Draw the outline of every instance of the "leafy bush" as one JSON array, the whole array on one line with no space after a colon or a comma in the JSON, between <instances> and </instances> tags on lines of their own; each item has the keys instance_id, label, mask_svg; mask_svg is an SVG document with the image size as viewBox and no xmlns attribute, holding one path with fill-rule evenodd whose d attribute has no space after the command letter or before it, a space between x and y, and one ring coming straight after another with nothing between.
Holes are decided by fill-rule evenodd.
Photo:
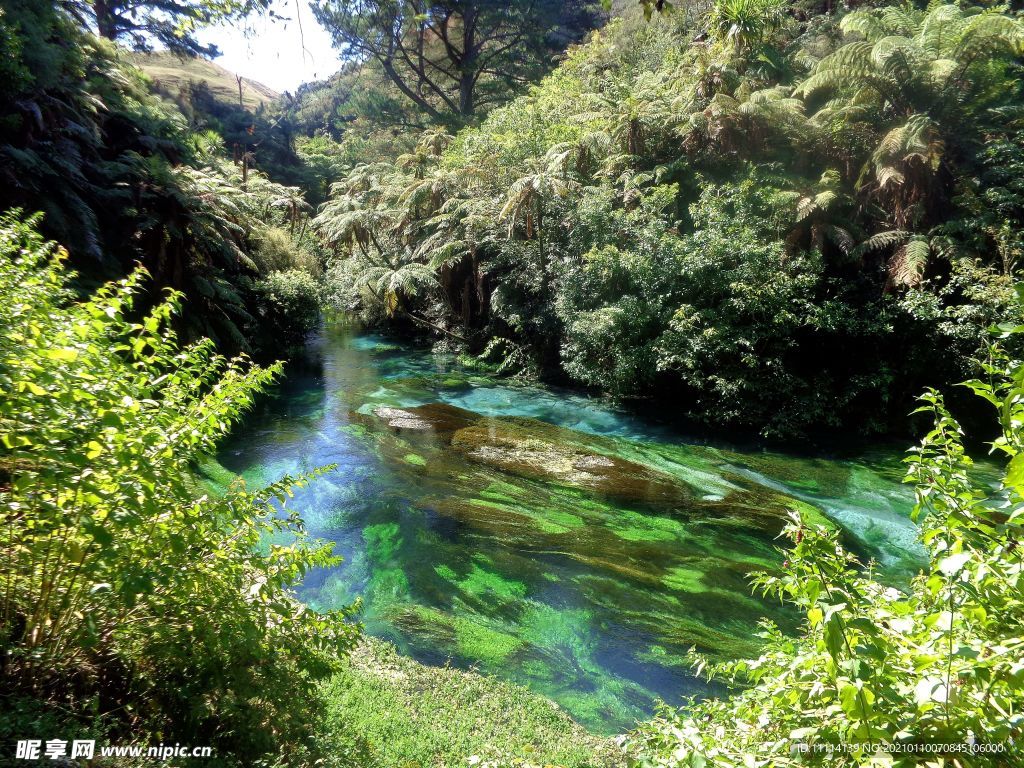
<instances>
[{"instance_id":1,"label":"leafy bush","mask_svg":"<svg viewBox=\"0 0 1024 768\"><path fill-rule=\"evenodd\" d=\"M1019 544L1024 513L1024 362L1011 358L996 344L983 366L986 379L969 381L966 385L995 408L1000 434L992 444L993 454L1005 462L1000 482L993 485L964 450L964 434L936 391L926 393L920 410L931 415L935 424L908 458L907 481L915 484L917 501L914 511L929 558L927 568L902 589L882 585L839 545L838 534L805 523L797 514L785 532L793 545L782 574L757 577L757 587L798 607L807 618L797 638L786 637L770 624L764 625L765 649L759 659L716 665L697 664L715 678L742 687L730 698L695 702L676 712L668 710L629 737L638 766L832 765L916 765L943 757L957 765L1017 765L1024 721L1019 711L1024 689L1024 554ZM959 753L955 745L978 743L980 751ZM872 752L889 745L891 752Z\"/></svg>"},{"instance_id":2,"label":"leafy bush","mask_svg":"<svg viewBox=\"0 0 1024 768\"><path fill-rule=\"evenodd\" d=\"M645 189L633 211L610 213L615 244L592 250L578 267L570 266L559 282L559 313L565 325L562 358L565 369L577 379L621 395L673 389L678 406L691 418L778 435L791 435L811 429L855 423L864 431L882 427L889 415L883 407L899 361L878 350L904 312L894 301L866 302L855 286L830 276L828 263L818 250L790 252L780 234L791 226L796 192L785 188L790 181L763 171L752 171L735 183L704 183L700 197L689 209L694 231L681 236L672 232L668 210L674 197L674 186ZM875 350L875 366L861 372L857 350ZM855 358L833 354L842 348Z\"/></svg>"},{"instance_id":3,"label":"leafy bush","mask_svg":"<svg viewBox=\"0 0 1024 768\"><path fill-rule=\"evenodd\" d=\"M659 342L680 302L680 277L685 257L679 239L670 233L665 209L678 191L674 185L647 190L633 212L604 208L597 199L584 220L589 230L604 229L606 219L614 243L592 248L579 263L568 262L558 283L557 312L565 327L561 354L563 367L573 377L592 386L603 386L616 395L632 395L649 391L658 378Z\"/></svg>"},{"instance_id":4,"label":"leafy bush","mask_svg":"<svg viewBox=\"0 0 1024 768\"><path fill-rule=\"evenodd\" d=\"M259 298L260 316L259 333L264 334L263 346L283 349L301 344L308 333L318 326L322 301L320 284L308 272L298 269L290 269L286 271L275 271L255 282L255 290Z\"/></svg>"},{"instance_id":5,"label":"leafy bush","mask_svg":"<svg viewBox=\"0 0 1024 768\"><path fill-rule=\"evenodd\" d=\"M309 478L285 478L262 490L249 490L239 483L217 497L201 492L193 468L279 371L219 357L208 340L180 348L168 323L180 304L176 294L139 317L133 307L146 278L142 271L100 289L87 301L72 304L63 251L36 234L37 218L25 222L10 213L0 218L0 381L0 505L0 638L3 690L74 703L75 708L163 736L213 745L247 764L268 753L312 750L310 723L317 706L315 682L332 672L358 636L345 611L320 615L295 601L290 590L312 568L337 564L328 546L307 541L299 515L283 506L292 489Z\"/></svg>"},{"instance_id":6,"label":"leafy bush","mask_svg":"<svg viewBox=\"0 0 1024 768\"><path fill-rule=\"evenodd\" d=\"M251 156L234 163L224 155L224 140L218 133L190 131L189 123L175 103L152 94L150 82L112 42L94 37L73 9L89 13L90 4L10 0L0 16L0 76L0 210L12 207L46 212L41 231L65 245L82 280L94 284L125 275L139 262L150 272L152 285L181 292L187 310L174 320L185 339L212 338L223 353L245 352L262 357L268 351L257 343L252 296L242 290L264 252L289 248L278 232L262 238L264 230L286 230L290 240L300 240L308 207L301 190L276 183L251 168ZM292 247L286 268L301 266L315 272L320 265L304 248ZM254 140L268 156L272 147L262 134ZM253 115L241 109L247 127L253 126ZM295 160L290 144L285 153Z\"/></svg>"},{"instance_id":7,"label":"leafy bush","mask_svg":"<svg viewBox=\"0 0 1024 768\"><path fill-rule=\"evenodd\" d=\"M268 226L259 235L251 257L262 275L274 272L282 272L295 269L304 271L314 276L320 275L320 266L310 252L298 244L289 232L279 227Z\"/></svg>"}]
</instances>

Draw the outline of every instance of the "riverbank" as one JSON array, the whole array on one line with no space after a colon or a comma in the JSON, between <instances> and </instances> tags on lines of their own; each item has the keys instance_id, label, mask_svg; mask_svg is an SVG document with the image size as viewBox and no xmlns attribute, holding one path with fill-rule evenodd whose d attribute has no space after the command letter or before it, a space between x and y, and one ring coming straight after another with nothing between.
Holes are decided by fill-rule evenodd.
<instances>
[{"instance_id":1,"label":"riverbank","mask_svg":"<svg viewBox=\"0 0 1024 768\"><path fill-rule=\"evenodd\" d=\"M366 768L408 768L415 766L450 768L481 764L497 766L559 766L563 768L612 768L626 764L614 739L595 736L573 720L553 702L522 687L490 676L446 666L428 666L399 654L391 644L367 636L346 662L346 669L325 684L325 699L330 703L324 715L324 729L365 752Z\"/></svg>"}]
</instances>

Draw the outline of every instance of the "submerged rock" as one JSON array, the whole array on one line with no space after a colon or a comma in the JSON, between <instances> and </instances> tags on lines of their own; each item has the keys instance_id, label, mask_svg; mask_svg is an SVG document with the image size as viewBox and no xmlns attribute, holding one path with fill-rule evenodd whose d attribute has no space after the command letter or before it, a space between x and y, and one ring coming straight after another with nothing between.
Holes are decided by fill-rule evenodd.
<instances>
[{"instance_id":1,"label":"submerged rock","mask_svg":"<svg viewBox=\"0 0 1024 768\"><path fill-rule=\"evenodd\" d=\"M381 406L374 409L373 413L390 427L399 431L430 432L441 434L451 433L475 423L480 417L476 413L443 403L432 403L408 408Z\"/></svg>"},{"instance_id":2,"label":"submerged rock","mask_svg":"<svg viewBox=\"0 0 1024 768\"><path fill-rule=\"evenodd\" d=\"M451 447L473 461L523 477L544 480L585 489L617 500L643 503L670 504L690 499L689 489L670 476L618 457L595 452L582 441L578 433L529 419L519 418L488 418L454 432Z\"/></svg>"}]
</instances>

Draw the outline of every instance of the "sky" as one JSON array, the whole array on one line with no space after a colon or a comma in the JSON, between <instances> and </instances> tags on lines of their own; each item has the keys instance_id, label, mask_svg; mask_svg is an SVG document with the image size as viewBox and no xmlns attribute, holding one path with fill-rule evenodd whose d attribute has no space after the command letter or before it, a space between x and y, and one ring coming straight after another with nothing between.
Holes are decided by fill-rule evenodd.
<instances>
[{"instance_id":1,"label":"sky","mask_svg":"<svg viewBox=\"0 0 1024 768\"><path fill-rule=\"evenodd\" d=\"M272 19L265 15L234 24L220 25L203 30L197 36L202 43L216 45L223 54L214 60L221 66L246 78L260 82L278 92L293 91L303 82L326 79L340 68L340 60L332 47L329 34L317 23L309 7L309 0L289 0L274 5L280 15L291 17L287 20Z\"/></svg>"}]
</instances>

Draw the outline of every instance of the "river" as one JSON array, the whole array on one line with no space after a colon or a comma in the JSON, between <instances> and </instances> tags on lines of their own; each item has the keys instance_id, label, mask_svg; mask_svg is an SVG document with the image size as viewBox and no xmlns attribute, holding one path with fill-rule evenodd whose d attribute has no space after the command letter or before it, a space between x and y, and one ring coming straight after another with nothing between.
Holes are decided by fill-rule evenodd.
<instances>
[{"instance_id":1,"label":"river","mask_svg":"<svg viewBox=\"0 0 1024 768\"><path fill-rule=\"evenodd\" d=\"M691 645L719 660L757 653L757 620L767 616L788 630L795 626L794 615L750 592L749 573L784 566L777 537L791 508L843 529L847 545L897 580L913 569L920 555L910 520L911 490L901 483L901 454L892 450L841 460L739 448L691 438L651 419L642 419L597 398L492 377L445 357L337 326L317 337L271 398L264 399L223 447L219 461L254 485L331 463L338 468L299 491L290 505L301 511L312 535L335 543L343 565L309 575L299 597L320 610L363 600L362 620L368 633L394 642L402 652L430 664L450 663L517 681L557 702L596 733L615 733L650 715L659 699L674 704L709 690L683 658Z\"/></svg>"}]
</instances>

